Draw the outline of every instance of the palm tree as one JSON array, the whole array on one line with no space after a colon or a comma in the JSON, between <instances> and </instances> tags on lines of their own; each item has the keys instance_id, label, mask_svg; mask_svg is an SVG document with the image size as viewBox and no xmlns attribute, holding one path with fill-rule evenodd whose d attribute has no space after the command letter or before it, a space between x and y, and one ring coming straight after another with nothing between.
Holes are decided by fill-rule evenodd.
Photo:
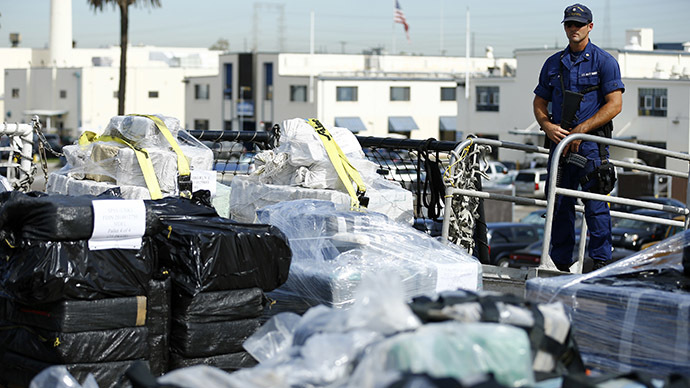
<instances>
[{"instance_id":1,"label":"palm tree","mask_svg":"<svg viewBox=\"0 0 690 388\"><path fill-rule=\"evenodd\" d=\"M136 4L148 5L152 7L161 7L160 0L86 0L95 11L102 11L104 5L110 3L115 7L119 8L121 17L120 24L121 29L120 34L120 46L121 50L120 57L120 72L118 96L118 115L125 115L125 94L127 53L128 39L128 10L130 5Z\"/></svg>"}]
</instances>

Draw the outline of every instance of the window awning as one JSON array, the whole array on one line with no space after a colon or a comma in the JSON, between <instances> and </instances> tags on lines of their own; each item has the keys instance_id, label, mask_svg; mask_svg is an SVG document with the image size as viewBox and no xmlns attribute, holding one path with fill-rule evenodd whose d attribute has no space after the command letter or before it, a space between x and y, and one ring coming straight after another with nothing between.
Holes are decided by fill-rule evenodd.
<instances>
[{"instance_id":1,"label":"window awning","mask_svg":"<svg viewBox=\"0 0 690 388\"><path fill-rule=\"evenodd\" d=\"M68 113L68 110L58 110L38 109L34 109L30 110L26 110L22 112L26 116L31 116L35 115L44 116L58 116L63 115Z\"/></svg>"},{"instance_id":2,"label":"window awning","mask_svg":"<svg viewBox=\"0 0 690 388\"><path fill-rule=\"evenodd\" d=\"M351 132L356 133L368 130L365 126L360 117L355 116L351 117L335 117L335 127L341 127L349 129Z\"/></svg>"},{"instance_id":3,"label":"window awning","mask_svg":"<svg viewBox=\"0 0 690 388\"><path fill-rule=\"evenodd\" d=\"M414 120L411 116L390 116L388 119L388 132L406 132L414 130L419 129L419 128Z\"/></svg>"},{"instance_id":4,"label":"window awning","mask_svg":"<svg viewBox=\"0 0 690 388\"><path fill-rule=\"evenodd\" d=\"M443 131L456 131L457 129L457 117L455 116L443 116L439 117L439 129Z\"/></svg>"}]
</instances>

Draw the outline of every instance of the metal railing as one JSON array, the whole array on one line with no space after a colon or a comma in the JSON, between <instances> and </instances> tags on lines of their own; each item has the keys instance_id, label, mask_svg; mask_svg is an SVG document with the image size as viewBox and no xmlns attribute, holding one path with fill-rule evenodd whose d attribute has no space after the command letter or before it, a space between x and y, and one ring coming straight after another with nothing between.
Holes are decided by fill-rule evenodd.
<instances>
[{"instance_id":1,"label":"metal railing","mask_svg":"<svg viewBox=\"0 0 690 388\"><path fill-rule=\"evenodd\" d=\"M446 193L442 232L443 239L448 239L453 209L452 204L453 197L458 195L512 202L518 204L546 207L546 218L540 268L556 269L549 255L549 249L551 238L551 228L553 224L553 215L556 195L563 195L586 199L592 199L612 203L668 212L685 216L685 222L681 221L617 211L611 211L611 217L631 219L657 223L666 225L681 226L687 229L690 218L688 209L645 201L598 194L556 187L556 179L550 179L548 183L548 194L545 200L456 188L451 186L446 187ZM569 136L559 144L554 152L560 156L567 144L574 140L584 140L641 151L647 152L690 162L690 155L653 147L642 145L590 135L579 134ZM534 152L548 154L549 150L543 147L483 138L471 138L460 143L452 153L451 162L451 176L455 173L454 169L457 168L458 156L466 149L471 146L484 145L528 152ZM656 167L646 166L615 160L609 160L616 167L632 168L643 171L688 179L689 174ZM576 272L581 273L583 261L587 230L586 223L582 223ZM560 158L554 158L551 162L551 171L557 171ZM577 205L575 210L583 213L583 205ZM687 191L690 195L690 186ZM690 197L685 200L688 203Z\"/></svg>"},{"instance_id":2,"label":"metal railing","mask_svg":"<svg viewBox=\"0 0 690 388\"><path fill-rule=\"evenodd\" d=\"M40 132L41 125L38 116L34 116L30 124L12 123L0 123L0 135L6 136L7 144L0 147L0 154L2 158L0 166L5 172L5 176L13 188L21 190L28 191L31 185L35 171L35 167L33 163L33 153L34 133Z\"/></svg>"}]
</instances>

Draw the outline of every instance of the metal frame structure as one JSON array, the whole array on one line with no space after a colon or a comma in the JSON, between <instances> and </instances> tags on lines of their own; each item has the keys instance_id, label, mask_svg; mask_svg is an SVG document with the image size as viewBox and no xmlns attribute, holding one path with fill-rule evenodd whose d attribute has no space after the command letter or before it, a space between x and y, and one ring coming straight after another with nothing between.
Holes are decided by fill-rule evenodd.
<instances>
[{"instance_id":1,"label":"metal frame structure","mask_svg":"<svg viewBox=\"0 0 690 388\"><path fill-rule=\"evenodd\" d=\"M549 256L549 249L551 238L551 231L556 195L565 195L579 198L600 200L612 203L635 206L648 209L660 210L686 216L685 222L615 211L611 211L611 216L653 222L668 225L681 226L687 229L690 218L688 209L671 206L650 202L597 194L575 190L556 188L556 179L549 179L548 196L545 200L456 188L451 186L447 186L444 210L442 237L448 242L451 217L453 211L452 200L454 195L460 195L511 202L523 205L529 205L546 207L546 220L540 269L555 270L556 268ZM580 134L573 134L560 143L554 152L561 154L567 145L574 140L592 141L609 145L657 154L690 162L690 155L653 147L590 135ZM529 152L549 154L549 150L539 146L481 138L469 138L459 144L451 154L451 175L455 175L455 169L463 151L469 147L480 145L485 145ZM638 170L684 178L688 178L690 174L655 167L645 166L610 159L611 163L618 167L634 168ZM578 260L575 270L581 274L585 247L587 230L586 223L583 223L578 250ZM561 158L554 158L551 162L551 171L556 171ZM690 180L689 178L688 197L685 204L690 203ZM577 205L575 211L584 212L583 206Z\"/></svg>"},{"instance_id":2,"label":"metal frame structure","mask_svg":"<svg viewBox=\"0 0 690 388\"><path fill-rule=\"evenodd\" d=\"M0 164L0 166L7 169L7 178L12 187L17 189L28 190L33 180L34 171L33 156L33 132L40 133L41 125L38 116L33 116L31 123L27 124L13 123L0 123L0 135L5 135L10 137L9 145L3 150L8 152L8 159ZM19 163L15 162L15 152L19 151Z\"/></svg>"}]
</instances>

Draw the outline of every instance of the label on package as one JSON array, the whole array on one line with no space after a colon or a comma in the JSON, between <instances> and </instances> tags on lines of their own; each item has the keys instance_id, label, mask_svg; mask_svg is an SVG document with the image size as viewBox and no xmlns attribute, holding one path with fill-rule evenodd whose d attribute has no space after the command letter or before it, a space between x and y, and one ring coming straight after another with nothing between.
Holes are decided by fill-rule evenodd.
<instances>
[{"instance_id":1,"label":"label on package","mask_svg":"<svg viewBox=\"0 0 690 388\"><path fill-rule=\"evenodd\" d=\"M477 291L478 283L478 265L471 263L435 263L437 273L436 292L449 291L460 289L473 291Z\"/></svg>"},{"instance_id":2,"label":"label on package","mask_svg":"<svg viewBox=\"0 0 690 388\"><path fill-rule=\"evenodd\" d=\"M216 172L208 170L190 170L193 190L195 191L202 190L206 190L210 191L211 197L215 197L216 193Z\"/></svg>"},{"instance_id":3,"label":"label on package","mask_svg":"<svg viewBox=\"0 0 690 388\"><path fill-rule=\"evenodd\" d=\"M123 200L112 199L108 200L96 200L92 201L94 218L93 227L93 233L88 243L91 250L114 249L140 249L142 244L142 237L145 233L146 221L146 212L145 205L143 200Z\"/></svg>"}]
</instances>

